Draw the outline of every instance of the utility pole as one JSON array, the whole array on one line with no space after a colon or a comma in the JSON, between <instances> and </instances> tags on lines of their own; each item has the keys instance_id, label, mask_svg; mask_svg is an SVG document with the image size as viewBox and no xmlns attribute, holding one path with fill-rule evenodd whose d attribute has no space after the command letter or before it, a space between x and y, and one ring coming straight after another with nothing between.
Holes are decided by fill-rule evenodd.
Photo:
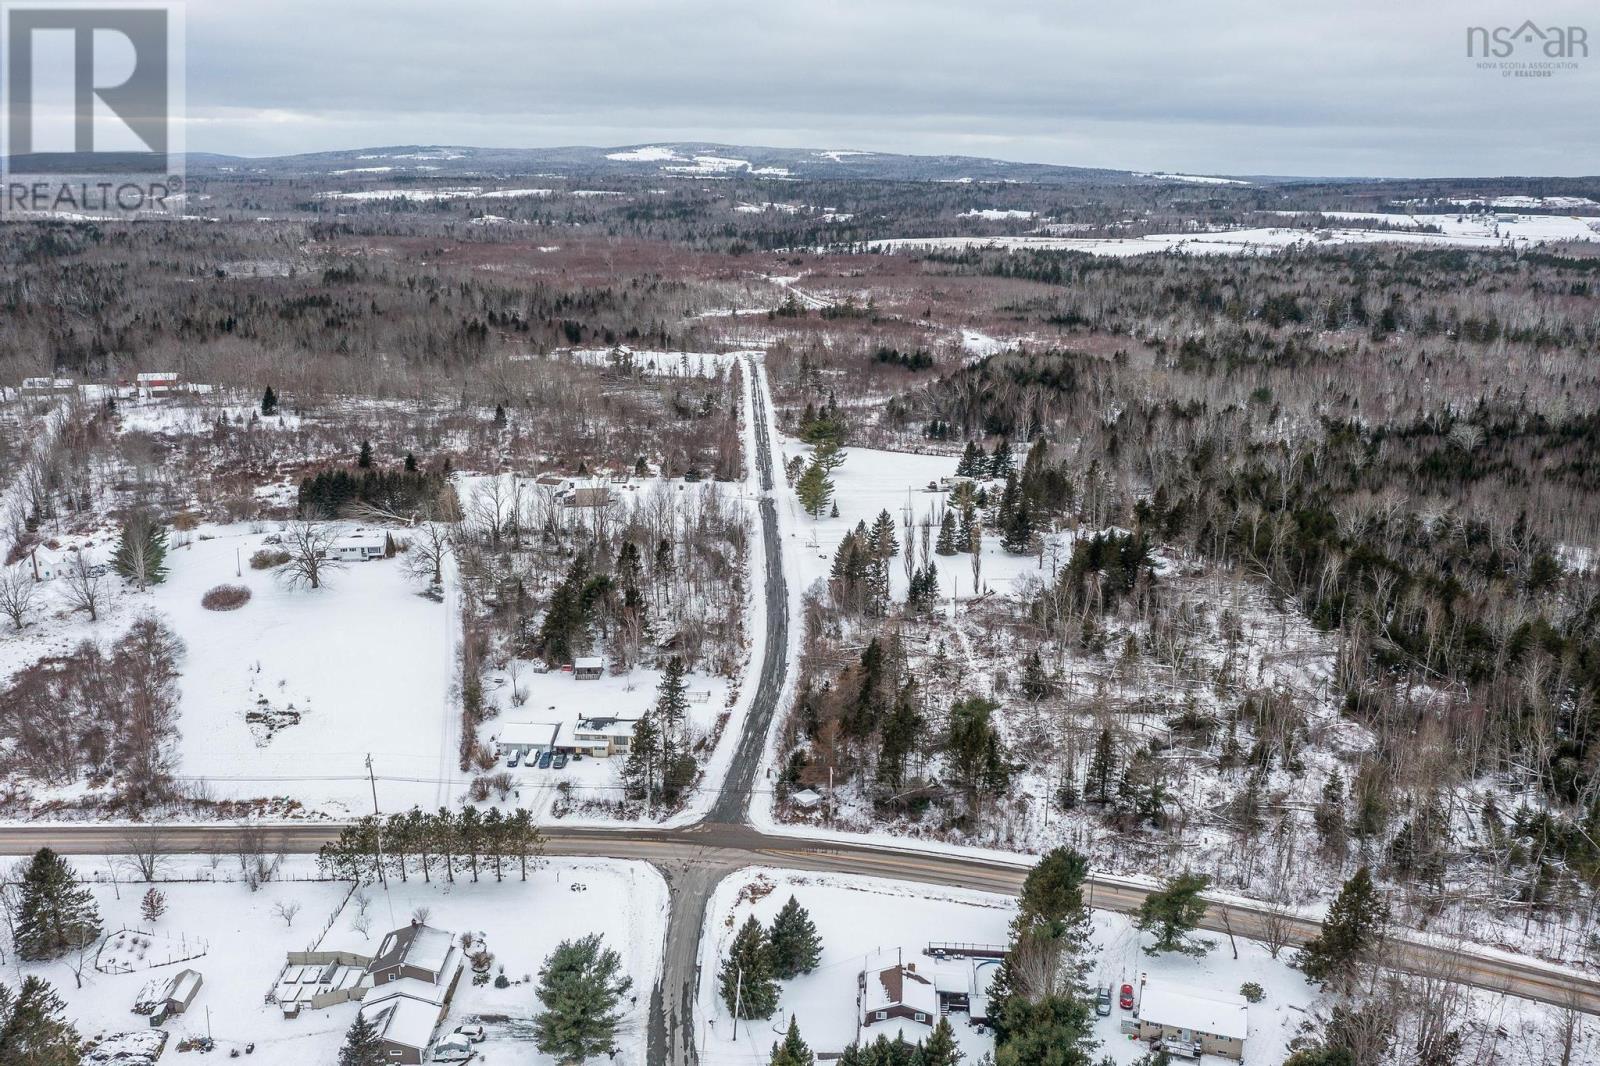
<instances>
[{"instance_id":1,"label":"utility pole","mask_svg":"<svg viewBox=\"0 0 1600 1066\"><path fill-rule=\"evenodd\" d=\"M371 754L367 753L365 763L369 773L369 782L372 793L374 808L374 842L380 879L387 897L388 889L387 879L382 850L382 834L381 823L375 784L374 764Z\"/></svg>"},{"instance_id":2,"label":"utility pole","mask_svg":"<svg viewBox=\"0 0 1600 1066\"><path fill-rule=\"evenodd\" d=\"M736 970L736 995L732 1022L733 1042L737 1042L739 1016L742 1000L742 965Z\"/></svg>"}]
</instances>

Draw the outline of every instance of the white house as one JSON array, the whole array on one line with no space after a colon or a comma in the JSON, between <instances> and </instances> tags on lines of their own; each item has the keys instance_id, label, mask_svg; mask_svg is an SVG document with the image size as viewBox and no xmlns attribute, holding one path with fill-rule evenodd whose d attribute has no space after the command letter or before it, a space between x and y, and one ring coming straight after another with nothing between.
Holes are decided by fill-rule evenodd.
<instances>
[{"instance_id":1,"label":"white house","mask_svg":"<svg viewBox=\"0 0 1600 1066\"><path fill-rule=\"evenodd\" d=\"M332 556L341 561L366 561L385 557L388 544L388 536L384 531L357 529L338 538L331 549Z\"/></svg>"},{"instance_id":2,"label":"white house","mask_svg":"<svg viewBox=\"0 0 1600 1066\"><path fill-rule=\"evenodd\" d=\"M582 657L575 659L573 666L573 675L576 680L598 680L602 678L604 670L603 658L596 656Z\"/></svg>"},{"instance_id":3,"label":"white house","mask_svg":"<svg viewBox=\"0 0 1600 1066\"><path fill-rule=\"evenodd\" d=\"M598 758L606 758L616 754L626 754L630 749L637 720L611 717L580 719L572 729L569 740L556 744L559 749Z\"/></svg>"},{"instance_id":4,"label":"white house","mask_svg":"<svg viewBox=\"0 0 1600 1066\"><path fill-rule=\"evenodd\" d=\"M1151 980L1144 983L1140 995L1138 1013L1141 1039L1161 1042L1162 1048L1174 1054L1189 1057L1211 1054L1242 1061L1248 1032L1248 1003L1242 996L1217 989L1195 987L1168 981Z\"/></svg>"}]
</instances>

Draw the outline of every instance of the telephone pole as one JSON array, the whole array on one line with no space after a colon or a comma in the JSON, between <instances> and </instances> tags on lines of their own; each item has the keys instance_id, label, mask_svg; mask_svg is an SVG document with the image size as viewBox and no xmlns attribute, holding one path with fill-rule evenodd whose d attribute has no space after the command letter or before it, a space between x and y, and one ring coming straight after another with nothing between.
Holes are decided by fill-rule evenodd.
<instances>
[{"instance_id":1,"label":"telephone pole","mask_svg":"<svg viewBox=\"0 0 1600 1066\"><path fill-rule=\"evenodd\" d=\"M378 869L381 882L387 897L388 889L387 879L382 850L382 829L375 784L374 762L369 752L366 756L365 764L369 774L369 782L372 793L374 808L374 816L373 837Z\"/></svg>"}]
</instances>

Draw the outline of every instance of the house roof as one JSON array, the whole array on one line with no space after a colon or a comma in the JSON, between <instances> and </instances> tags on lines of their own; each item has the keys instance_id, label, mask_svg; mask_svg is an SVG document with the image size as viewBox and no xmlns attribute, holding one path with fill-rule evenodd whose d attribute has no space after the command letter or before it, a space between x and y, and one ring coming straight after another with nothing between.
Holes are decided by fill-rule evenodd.
<instances>
[{"instance_id":1,"label":"house roof","mask_svg":"<svg viewBox=\"0 0 1600 1066\"><path fill-rule=\"evenodd\" d=\"M337 539L336 544L340 546L377 546L381 547L386 545L386 534L383 530L357 529L344 534Z\"/></svg>"},{"instance_id":2,"label":"house roof","mask_svg":"<svg viewBox=\"0 0 1600 1066\"><path fill-rule=\"evenodd\" d=\"M175 372L148 372L136 374L136 380L142 382L151 382L174 381L178 379L179 375Z\"/></svg>"},{"instance_id":3,"label":"house roof","mask_svg":"<svg viewBox=\"0 0 1600 1066\"><path fill-rule=\"evenodd\" d=\"M553 744L560 728L558 724L531 722L509 722L501 725L496 736L497 742L508 745L530 745L547 746Z\"/></svg>"},{"instance_id":4,"label":"house roof","mask_svg":"<svg viewBox=\"0 0 1600 1066\"><path fill-rule=\"evenodd\" d=\"M1158 1025L1190 1029L1217 1036L1242 1040L1248 1036L1248 1009L1246 1000L1242 996L1218 990L1199 988L1172 982L1151 980L1146 983L1141 993L1139 1004L1139 1016L1142 1021Z\"/></svg>"},{"instance_id":5,"label":"house roof","mask_svg":"<svg viewBox=\"0 0 1600 1066\"><path fill-rule=\"evenodd\" d=\"M916 971L914 963L908 964L897 962L881 967L874 960L867 969L862 1007L864 1014L897 1006L903 1006L933 1017L938 1012L938 999L935 985L927 976Z\"/></svg>"},{"instance_id":6,"label":"house roof","mask_svg":"<svg viewBox=\"0 0 1600 1066\"><path fill-rule=\"evenodd\" d=\"M367 968L369 973L400 964L410 965L437 974L443 971L454 945L454 937L450 932L418 923L414 923L387 934L377 955Z\"/></svg>"},{"instance_id":7,"label":"house roof","mask_svg":"<svg viewBox=\"0 0 1600 1066\"><path fill-rule=\"evenodd\" d=\"M184 969L174 976L168 989L166 998L180 1002L186 1005L191 1002L202 984L202 976L199 972L192 969Z\"/></svg>"},{"instance_id":8,"label":"house roof","mask_svg":"<svg viewBox=\"0 0 1600 1066\"><path fill-rule=\"evenodd\" d=\"M365 1003L361 1009L361 1015L371 1021L382 1039L420 1050L427 1048L442 1013L442 1008L437 1004L405 995L394 995Z\"/></svg>"},{"instance_id":9,"label":"house roof","mask_svg":"<svg viewBox=\"0 0 1600 1066\"><path fill-rule=\"evenodd\" d=\"M581 719L573 729L574 736L599 737L632 737L637 723L637 719L605 718L593 718L591 719Z\"/></svg>"},{"instance_id":10,"label":"house roof","mask_svg":"<svg viewBox=\"0 0 1600 1066\"><path fill-rule=\"evenodd\" d=\"M603 658L596 656L589 657L579 657L574 660L574 669L599 669L603 667Z\"/></svg>"}]
</instances>

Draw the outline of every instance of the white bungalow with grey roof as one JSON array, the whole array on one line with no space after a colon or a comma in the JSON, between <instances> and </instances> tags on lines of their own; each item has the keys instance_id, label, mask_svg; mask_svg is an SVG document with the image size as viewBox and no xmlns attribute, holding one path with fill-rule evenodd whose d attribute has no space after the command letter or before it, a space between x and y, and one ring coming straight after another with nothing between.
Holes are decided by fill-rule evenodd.
<instances>
[{"instance_id":1,"label":"white bungalow with grey roof","mask_svg":"<svg viewBox=\"0 0 1600 1066\"><path fill-rule=\"evenodd\" d=\"M1195 987L1168 981L1149 980L1144 984L1140 994L1138 1013L1141 1039L1160 1042L1161 1048L1175 1055L1196 1058L1201 1054L1211 1054L1242 1061L1248 1032L1248 1003L1242 996L1215 989Z\"/></svg>"}]
</instances>

